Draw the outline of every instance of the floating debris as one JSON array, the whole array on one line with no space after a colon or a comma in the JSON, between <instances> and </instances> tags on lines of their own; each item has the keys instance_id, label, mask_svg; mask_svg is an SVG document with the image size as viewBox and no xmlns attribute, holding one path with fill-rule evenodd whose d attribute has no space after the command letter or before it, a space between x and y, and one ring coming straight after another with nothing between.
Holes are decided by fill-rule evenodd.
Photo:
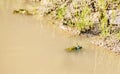
<instances>
[{"instance_id":1,"label":"floating debris","mask_svg":"<svg viewBox=\"0 0 120 74\"><path fill-rule=\"evenodd\" d=\"M82 47L78 45L76 46L71 47L69 48L64 49L68 52L78 51L82 49Z\"/></svg>"},{"instance_id":2,"label":"floating debris","mask_svg":"<svg viewBox=\"0 0 120 74\"><path fill-rule=\"evenodd\" d=\"M14 12L12 13L17 14L30 15L34 15L38 14L38 10L36 9L35 9L31 11L30 11L26 9L21 9L17 10L12 11Z\"/></svg>"}]
</instances>

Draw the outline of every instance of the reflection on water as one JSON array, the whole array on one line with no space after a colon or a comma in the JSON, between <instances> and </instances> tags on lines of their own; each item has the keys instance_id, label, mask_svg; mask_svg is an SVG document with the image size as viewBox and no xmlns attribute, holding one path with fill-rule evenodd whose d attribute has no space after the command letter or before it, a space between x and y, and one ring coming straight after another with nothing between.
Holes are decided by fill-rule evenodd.
<instances>
[{"instance_id":1,"label":"reflection on water","mask_svg":"<svg viewBox=\"0 0 120 74\"><path fill-rule=\"evenodd\" d=\"M115 55L106 51L103 51L103 49L97 47L92 45L87 42L88 39L81 38L72 36L65 33L55 26L50 25L45 19L41 19L40 21L36 21L36 20L29 16L14 15L11 13L14 8L17 8L24 7L22 6L25 1L21 0L0 0L0 12L1 10L0 17L0 74L120 74L120 61L119 56L115 56ZM64 51L65 48L76 44L77 42L81 45L83 46L83 51L82 49L80 53L68 53Z\"/></svg>"}]
</instances>

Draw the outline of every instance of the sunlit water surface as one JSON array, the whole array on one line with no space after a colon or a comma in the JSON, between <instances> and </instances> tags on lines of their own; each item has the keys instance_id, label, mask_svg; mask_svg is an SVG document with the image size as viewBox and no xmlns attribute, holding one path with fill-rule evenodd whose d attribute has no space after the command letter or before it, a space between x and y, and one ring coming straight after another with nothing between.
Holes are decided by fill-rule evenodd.
<instances>
[{"instance_id":1,"label":"sunlit water surface","mask_svg":"<svg viewBox=\"0 0 120 74\"><path fill-rule=\"evenodd\" d=\"M25 1L23 0L0 0L0 74L120 74L120 56L111 53L103 49L90 44L88 41L89 39L82 37L74 36L67 33L61 30L56 26L50 23L45 19L44 18L37 20L32 16L16 15L12 14L13 9L22 8L26 6L27 5ZM67 53L64 49L71 46L76 45L77 43L84 47L83 48L79 53Z\"/></svg>"}]
</instances>

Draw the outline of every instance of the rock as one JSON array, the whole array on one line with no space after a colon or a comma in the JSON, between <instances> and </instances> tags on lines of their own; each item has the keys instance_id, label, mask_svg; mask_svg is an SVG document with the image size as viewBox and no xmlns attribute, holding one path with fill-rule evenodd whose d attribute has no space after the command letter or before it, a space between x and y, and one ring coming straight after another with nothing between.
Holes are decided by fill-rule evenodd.
<instances>
[{"instance_id":1,"label":"rock","mask_svg":"<svg viewBox=\"0 0 120 74\"><path fill-rule=\"evenodd\" d=\"M119 27L120 25L120 10L109 10L108 12L109 14L110 24L118 24ZM114 16L114 14L115 14L115 15Z\"/></svg>"},{"instance_id":2,"label":"rock","mask_svg":"<svg viewBox=\"0 0 120 74\"><path fill-rule=\"evenodd\" d=\"M74 28L67 26L63 25L59 25L60 28L65 31L69 32L73 34L78 35L80 34L80 31L75 28Z\"/></svg>"}]
</instances>

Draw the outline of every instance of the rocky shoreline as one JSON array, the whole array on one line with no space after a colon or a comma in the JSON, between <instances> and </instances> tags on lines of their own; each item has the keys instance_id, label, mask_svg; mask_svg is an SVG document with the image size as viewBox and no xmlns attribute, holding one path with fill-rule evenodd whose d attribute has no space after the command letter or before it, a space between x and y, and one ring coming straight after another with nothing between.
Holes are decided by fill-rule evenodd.
<instances>
[{"instance_id":1,"label":"rocky shoreline","mask_svg":"<svg viewBox=\"0 0 120 74\"><path fill-rule=\"evenodd\" d=\"M84 35L85 36L93 39L90 40L91 43L104 48L112 51L116 53L120 53L120 40L118 39L119 38L114 35L112 35L105 37L98 36L89 34L84 34ZM82 32L81 34L80 33L80 31L74 28L72 28L68 26L60 25L59 27L63 30L67 32L71 33L75 35L79 35L83 35Z\"/></svg>"}]
</instances>

